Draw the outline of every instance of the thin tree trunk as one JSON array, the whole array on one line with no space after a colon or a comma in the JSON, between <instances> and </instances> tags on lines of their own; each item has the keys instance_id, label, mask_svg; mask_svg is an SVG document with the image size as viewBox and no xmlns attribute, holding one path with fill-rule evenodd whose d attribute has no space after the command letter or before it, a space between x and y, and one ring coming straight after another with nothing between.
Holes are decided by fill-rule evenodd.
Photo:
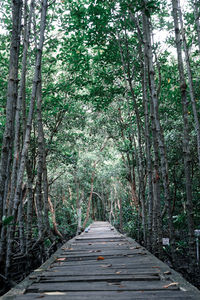
<instances>
[{"instance_id":1,"label":"thin tree trunk","mask_svg":"<svg viewBox=\"0 0 200 300\"><path fill-rule=\"evenodd\" d=\"M185 55L186 64L188 77L189 87L190 97L192 105L193 113L195 122L194 123L195 127L194 125L197 135L197 148L199 163L199 167L200 165L200 129L199 120L195 98L195 94L194 90L192 74L190 62L189 52L188 50L183 21L182 13L180 5L180 0L178 0L178 9L180 22L181 28L182 37Z\"/></svg>"},{"instance_id":2,"label":"thin tree trunk","mask_svg":"<svg viewBox=\"0 0 200 300\"><path fill-rule=\"evenodd\" d=\"M197 33L198 43L199 51L200 53L200 9L199 0L194 0L194 10L195 22Z\"/></svg>"},{"instance_id":3,"label":"thin tree trunk","mask_svg":"<svg viewBox=\"0 0 200 300\"><path fill-rule=\"evenodd\" d=\"M27 182L28 193L27 196L28 200L27 205L27 216L26 235L26 254L28 255L32 246L32 228L33 210L33 176L31 166L28 160L28 158L26 164Z\"/></svg>"},{"instance_id":4,"label":"thin tree trunk","mask_svg":"<svg viewBox=\"0 0 200 300\"><path fill-rule=\"evenodd\" d=\"M15 117L15 123L14 144L14 156L12 168L11 185L10 199L9 208L9 215L11 214L12 210L12 205L13 205L12 201L14 197L16 187L17 175L18 166L20 161L20 122L22 103L23 96L25 93L26 78L27 60L28 51L29 43L30 31L32 19L34 0L31 1L30 8L29 19L28 16L28 9L27 0L26 0L24 6L24 22L25 26L24 33L23 54L22 63L22 67L20 83L19 87Z\"/></svg>"},{"instance_id":5,"label":"thin tree trunk","mask_svg":"<svg viewBox=\"0 0 200 300\"><path fill-rule=\"evenodd\" d=\"M84 192L82 192L82 194L80 198L78 199L77 208L77 234L80 234L81 233L82 223L82 204L84 197Z\"/></svg>"},{"instance_id":6,"label":"thin tree trunk","mask_svg":"<svg viewBox=\"0 0 200 300\"><path fill-rule=\"evenodd\" d=\"M10 145L12 144L13 134L13 126L14 120L13 118L15 111L17 97L18 75L19 52L20 38L21 26L22 4L22 0L13 1L12 10L12 33L10 47L10 56L9 71L9 75L7 93L6 118L6 123L3 138L1 154L0 167L0 231L1 229L1 224L3 209L3 204L5 184L7 176L7 169L9 157L10 149Z\"/></svg>"},{"instance_id":7,"label":"thin tree trunk","mask_svg":"<svg viewBox=\"0 0 200 300\"><path fill-rule=\"evenodd\" d=\"M37 214L38 220L37 220L39 235L39 237L43 236L44 226L43 213L43 209L44 205L43 205L42 186L43 174L44 168L43 170L44 164L45 155L44 142L44 137L42 120L41 107L42 100L41 79L41 70L40 72L40 83L38 84L37 101L37 120L38 140L38 156L37 169L36 190L36 196Z\"/></svg>"},{"instance_id":8,"label":"thin tree trunk","mask_svg":"<svg viewBox=\"0 0 200 300\"><path fill-rule=\"evenodd\" d=\"M21 159L19 168L17 176L17 182L15 194L14 199L13 211L12 213L14 217L15 222L17 217L18 206L20 202L20 197L23 180L27 154L29 147L30 141L30 137L32 126L32 122L34 109L37 90L38 84L40 80L40 73L42 53L44 41L44 35L46 23L47 5L48 0L43 0L42 3L41 12L40 35L40 39L37 51L35 70L33 83L31 100L27 122L26 132L23 146L21 155ZM7 259L6 260L6 274L10 266L11 260L10 260L12 253L12 249L14 233L14 226L10 226L10 233L8 237Z\"/></svg>"},{"instance_id":9,"label":"thin tree trunk","mask_svg":"<svg viewBox=\"0 0 200 300\"><path fill-rule=\"evenodd\" d=\"M173 251L174 239L174 232L172 219L171 208L171 199L169 187L168 168L168 162L166 156L166 152L163 134L160 122L158 110L158 101L156 88L155 83L155 75L153 61L153 55L151 42L151 38L150 21L147 15L145 10L143 10L143 27L145 38L145 54L147 58L148 63L149 79L151 98L156 129L156 134L159 147L160 156L161 162L161 168L163 183L165 198L165 203L167 210L167 217L169 228L169 234L171 242L172 249ZM144 1L145 6L147 1Z\"/></svg>"},{"instance_id":10,"label":"thin tree trunk","mask_svg":"<svg viewBox=\"0 0 200 300\"><path fill-rule=\"evenodd\" d=\"M50 198L50 197L49 195L48 200L50 209L52 216L52 220L55 234L59 236L63 239L63 237L59 230L58 230L56 221L56 217L54 208L52 202Z\"/></svg>"},{"instance_id":11,"label":"thin tree trunk","mask_svg":"<svg viewBox=\"0 0 200 300\"><path fill-rule=\"evenodd\" d=\"M187 198L186 202L187 212L187 217L189 236L189 248L191 252L192 250L193 236L194 232L193 215L192 191L191 172L191 162L190 151L189 140L190 142L189 135L188 112L187 88L184 72L184 68L182 55L180 30L179 26L178 9L178 0L172 0L173 13L174 25L176 44L178 60L178 64L180 83L181 97L182 101L183 113L183 120L184 124L183 129L183 140L182 138L183 146L184 166L186 182L186 192Z\"/></svg>"}]
</instances>

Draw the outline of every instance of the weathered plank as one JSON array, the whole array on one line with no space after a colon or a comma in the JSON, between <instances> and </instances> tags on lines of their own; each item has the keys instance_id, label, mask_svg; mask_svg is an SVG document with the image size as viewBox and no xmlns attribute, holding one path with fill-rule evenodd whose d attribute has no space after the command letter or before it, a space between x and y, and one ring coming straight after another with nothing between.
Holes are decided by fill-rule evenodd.
<instances>
[{"instance_id":1,"label":"weathered plank","mask_svg":"<svg viewBox=\"0 0 200 300\"><path fill-rule=\"evenodd\" d=\"M121 274L119 270L116 274L106 274L96 275L98 274L90 275L83 274L81 275L66 275L58 276L56 273L56 276L47 276L46 274L40 278L40 283L44 283L65 282L91 282L103 281L107 281L118 282L119 280L128 281L149 281L160 280L159 276L158 275L140 274L134 274L129 275L125 274Z\"/></svg>"},{"instance_id":2,"label":"weathered plank","mask_svg":"<svg viewBox=\"0 0 200 300\"><path fill-rule=\"evenodd\" d=\"M195 298L192 294L187 292L173 291L161 292L163 291L151 292L138 292L130 291L132 292L123 291L119 292L115 291L107 291L105 292L75 292L77 293L71 292L63 293L59 292L53 293L52 292L46 293L32 293L21 296L16 297L16 300L29 300L43 298L41 299L48 300L86 300L90 299L97 300L138 300L136 299L145 300L199 300L199 298Z\"/></svg>"},{"instance_id":3,"label":"weathered plank","mask_svg":"<svg viewBox=\"0 0 200 300\"><path fill-rule=\"evenodd\" d=\"M10 299L25 300L43 298L48 299L65 300L69 299L78 300L117 300L121 299L126 300L140 299L147 300L152 299L157 300L168 299L195 300L200 299L200 292L194 287L185 281L179 274L172 270L167 266L134 241L120 234L107 222L94 222L87 231L68 242L57 251L48 261L21 283L0 299Z\"/></svg>"},{"instance_id":4,"label":"weathered plank","mask_svg":"<svg viewBox=\"0 0 200 300\"><path fill-rule=\"evenodd\" d=\"M40 292L38 293L47 292L54 292L58 291L63 292L73 291L76 292L77 290L84 291L140 291L155 291L168 289L169 290L178 290L178 285L170 285L172 281L165 281L167 282L159 281L150 281L146 282L140 281L123 281L115 282L117 281L110 282L104 281L100 282L96 281L90 282L79 282L67 282L63 283L55 282L54 284L50 283L46 283L40 282L32 285L26 290L29 292ZM165 287L168 286L168 288Z\"/></svg>"}]
</instances>

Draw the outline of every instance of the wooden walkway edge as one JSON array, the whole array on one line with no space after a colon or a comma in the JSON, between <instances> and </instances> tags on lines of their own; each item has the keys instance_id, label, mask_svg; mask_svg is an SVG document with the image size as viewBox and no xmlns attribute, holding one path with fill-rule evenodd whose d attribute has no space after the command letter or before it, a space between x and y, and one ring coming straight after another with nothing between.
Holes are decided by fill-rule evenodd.
<instances>
[{"instance_id":1,"label":"wooden walkway edge","mask_svg":"<svg viewBox=\"0 0 200 300\"><path fill-rule=\"evenodd\" d=\"M32 273L27 278L6 294L0 298L2 300L9 300L13 299L20 300L38 299L57 300L71 299L76 300L126 300L141 299L146 300L155 299L194 300L200 300L200 291L189 283L178 273L171 269L165 264L151 254L132 239L126 237L118 232L107 222L94 222L90 227L89 231L77 236L69 241L56 252L39 268Z\"/></svg>"}]
</instances>

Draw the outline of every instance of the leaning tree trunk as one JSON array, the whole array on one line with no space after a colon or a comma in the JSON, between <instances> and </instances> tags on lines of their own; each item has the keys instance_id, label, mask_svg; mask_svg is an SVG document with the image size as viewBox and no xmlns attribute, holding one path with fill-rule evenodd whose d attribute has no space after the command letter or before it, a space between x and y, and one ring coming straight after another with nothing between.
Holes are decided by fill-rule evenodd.
<instances>
[{"instance_id":1,"label":"leaning tree trunk","mask_svg":"<svg viewBox=\"0 0 200 300\"><path fill-rule=\"evenodd\" d=\"M22 6L23 0L17 0L13 1L12 10L12 33L10 47L10 55L9 72L7 94L6 117L6 123L3 138L1 155L0 166L0 231L1 229L2 216L3 208L3 201L4 197L5 183L7 178L9 155L13 137L13 128L14 120L13 116L14 116L17 98L18 75L19 61L19 50L20 40L21 24Z\"/></svg>"},{"instance_id":2,"label":"leaning tree trunk","mask_svg":"<svg viewBox=\"0 0 200 300\"><path fill-rule=\"evenodd\" d=\"M21 155L21 159L17 175L17 182L13 204L13 209L12 214L14 217L14 222L16 222L17 218L18 205L19 205L24 173L26 161L27 153L29 148L31 131L32 127L32 122L36 97L37 89L40 79L40 73L42 54L43 47L44 41L44 36L46 24L47 4L48 0L43 0L42 3L41 12L40 35L39 45L38 45L36 61L34 77L30 105L29 112L27 120L27 124L25 137L24 141ZM12 249L14 234L14 230L15 230L14 226L10 226L10 233L8 237L7 259L6 260L6 273L10 265L11 261Z\"/></svg>"},{"instance_id":3,"label":"leaning tree trunk","mask_svg":"<svg viewBox=\"0 0 200 300\"><path fill-rule=\"evenodd\" d=\"M172 0L173 13L174 25L176 44L178 60L178 64L180 83L181 97L182 101L183 113L183 120L184 124L183 133L183 146L184 166L186 182L186 191L187 199L186 203L187 211L187 219L189 235L189 249L192 253L193 236L194 232L193 215L192 189L191 174L191 163L190 150L189 141L190 143L189 135L188 112L187 88L184 72L184 68L182 54L182 50L181 46L182 44L179 25L178 10L178 0Z\"/></svg>"}]
</instances>

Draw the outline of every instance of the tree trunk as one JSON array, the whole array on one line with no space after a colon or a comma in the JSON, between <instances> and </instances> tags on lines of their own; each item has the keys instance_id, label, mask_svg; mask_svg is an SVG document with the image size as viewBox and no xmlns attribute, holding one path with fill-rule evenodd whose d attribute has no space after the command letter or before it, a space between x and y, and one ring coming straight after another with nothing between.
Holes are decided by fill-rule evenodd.
<instances>
[{"instance_id":1,"label":"tree trunk","mask_svg":"<svg viewBox=\"0 0 200 300\"><path fill-rule=\"evenodd\" d=\"M14 197L16 186L17 176L17 172L20 161L20 121L23 95L25 94L26 77L27 61L28 49L29 45L30 31L32 19L34 0L31 1L30 8L29 19L28 16L28 9L27 0L26 0L24 6L24 39L23 48L22 67L20 83L19 87L15 117L15 122L14 143L14 156L12 168L11 185L10 199L9 208L9 215L11 215L13 202L12 201Z\"/></svg>"},{"instance_id":2,"label":"tree trunk","mask_svg":"<svg viewBox=\"0 0 200 300\"><path fill-rule=\"evenodd\" d=\"M27 122L26 132L23 146L21 155L21 159L17 176L17 181L15 193L14 198L13 209L12 213L14 217L14 221L16 221L17 217L18 206L20 202L20 198L22 185L26 161L27 153L29 148L31 131L32 127L32 122L34 110L36 96L38 84L40 80L40 76L41 63L42 53L44 41L44 35L46 23L47 6L47 0L43 0L42 3L41 12L40 35L40 39L37 51L35 70L33 83L31 99L28 117ZM10 260L12 253L12 249L14 234L14 230L15 230L14 226L10 226L10 233L8 237L7 259L6 262L6 274L11 262Z\"/></svg>"},{"instance_id":3,"label":"tree trunk","mask_svg":"<svg viewBox=\"0 0 200 300\"><path fill-rule=\"evenodd\" d=\"M15 111L17 97L18 75L19 52L20 38L21 26L22 4L22 0L17 0L12 2L12 33L10 45L10 53L9 74L7 92L6 118L6 123L3 138L1 154L0 167L0 231L1 229L1 224L3 209L3 204L5 185L6 180L7 176L7 170L9 158L10 146L12 144L13 134L13 130L14 118L13 118Z\"/></svg>"},{"instance_id":4,"label":"tree trunk","mask_svg":"<svg viewBox=\"0 0 200 300\"><path fill-rule=\"evenodd\" d=\"M165 198L165 203L167 210L167 217L169 228L169 235L171 242L172 250L174 243L174 232L172 219L171 208L171 199L169 187L168 168L168 162L166 156L166 152L163 134L161 126L160 121L158 110L158 100L156 88L155 83L155 75L153 61L153 56L151 40L151 36L150 21L147 13L145 9L143 11L143 27L145 39L145 53L147 60L148 64L149 80L149 85L150 91L153 110L153 115L155 123L156 135L158 143L160 155L161 164L161 168L163 183ZM146 5L146 1L144 1L145 7Z\"/></svg>"},{"instance_id":5,"label":"tree trunk","mask_svg":"<svg viewBox=\"0 0 200 300\"><path fill-rule=\"evenodd\" d=\"M187 198L186 202L187 212L187 217L189 236L189 248L191 252L192 250L193 236L194 232L193 215L192 191L191 172L191 163L189 137L188 111L187 91L187 87L184 72L184 68L182 55L180 30L179 26L178 9L178 0L172 0L173 13L174 25L176 45L177 50L180 85L182 103L183 111L183 124L184 122L183 131L183 140L182 138L183 145L184 167L185 172L186 184L186 192Z\"/></svg>"},{"instance_id":6,"label":"tree trunk","mask_svg":"<svg viewBox=\"0 0 200 300\"><path fill-rule=\"evenodd\" d=\"M190 96L191 101L192 105L193 113L195 122L194 123L195 127L194 125L197 135L197 148L199 163L199 167L200 165L200 129L199 120L196 102L195 99L195 94L194 90L192 74L190 62L189 52L188 50L184 27L182 13L180 5L180 0L178 0L178 6L179 16L181 28L182 37L185 55L186 64L188 77L189 86Z\"/></svg>"},{"instance_id":7,"label":"tree trunk","mask_svg":"<svg viewBox=\"0 0 200 300\"><path fill-rule=\"evenodd\" d=\"M31 165L29 162L28 158L26 164L27 182L27 190L28 188L27 197L27 215L26 234L26 254L28 255L30 250L32 247L32 228L33 210L33 196L34 198L33 191L33 177Z\"/></svg>"},{"instance_id":8,"label":"tree trunk","mask_svg":"<svg viewBox=\"0 0 200 300\"><path fill-rule=\"evenodd\" d=\"M194 0L194 10L195 22L197 33L198 43L199 51L200 53L200 11L199 0Z\"/></svg>"}]
</instances>

